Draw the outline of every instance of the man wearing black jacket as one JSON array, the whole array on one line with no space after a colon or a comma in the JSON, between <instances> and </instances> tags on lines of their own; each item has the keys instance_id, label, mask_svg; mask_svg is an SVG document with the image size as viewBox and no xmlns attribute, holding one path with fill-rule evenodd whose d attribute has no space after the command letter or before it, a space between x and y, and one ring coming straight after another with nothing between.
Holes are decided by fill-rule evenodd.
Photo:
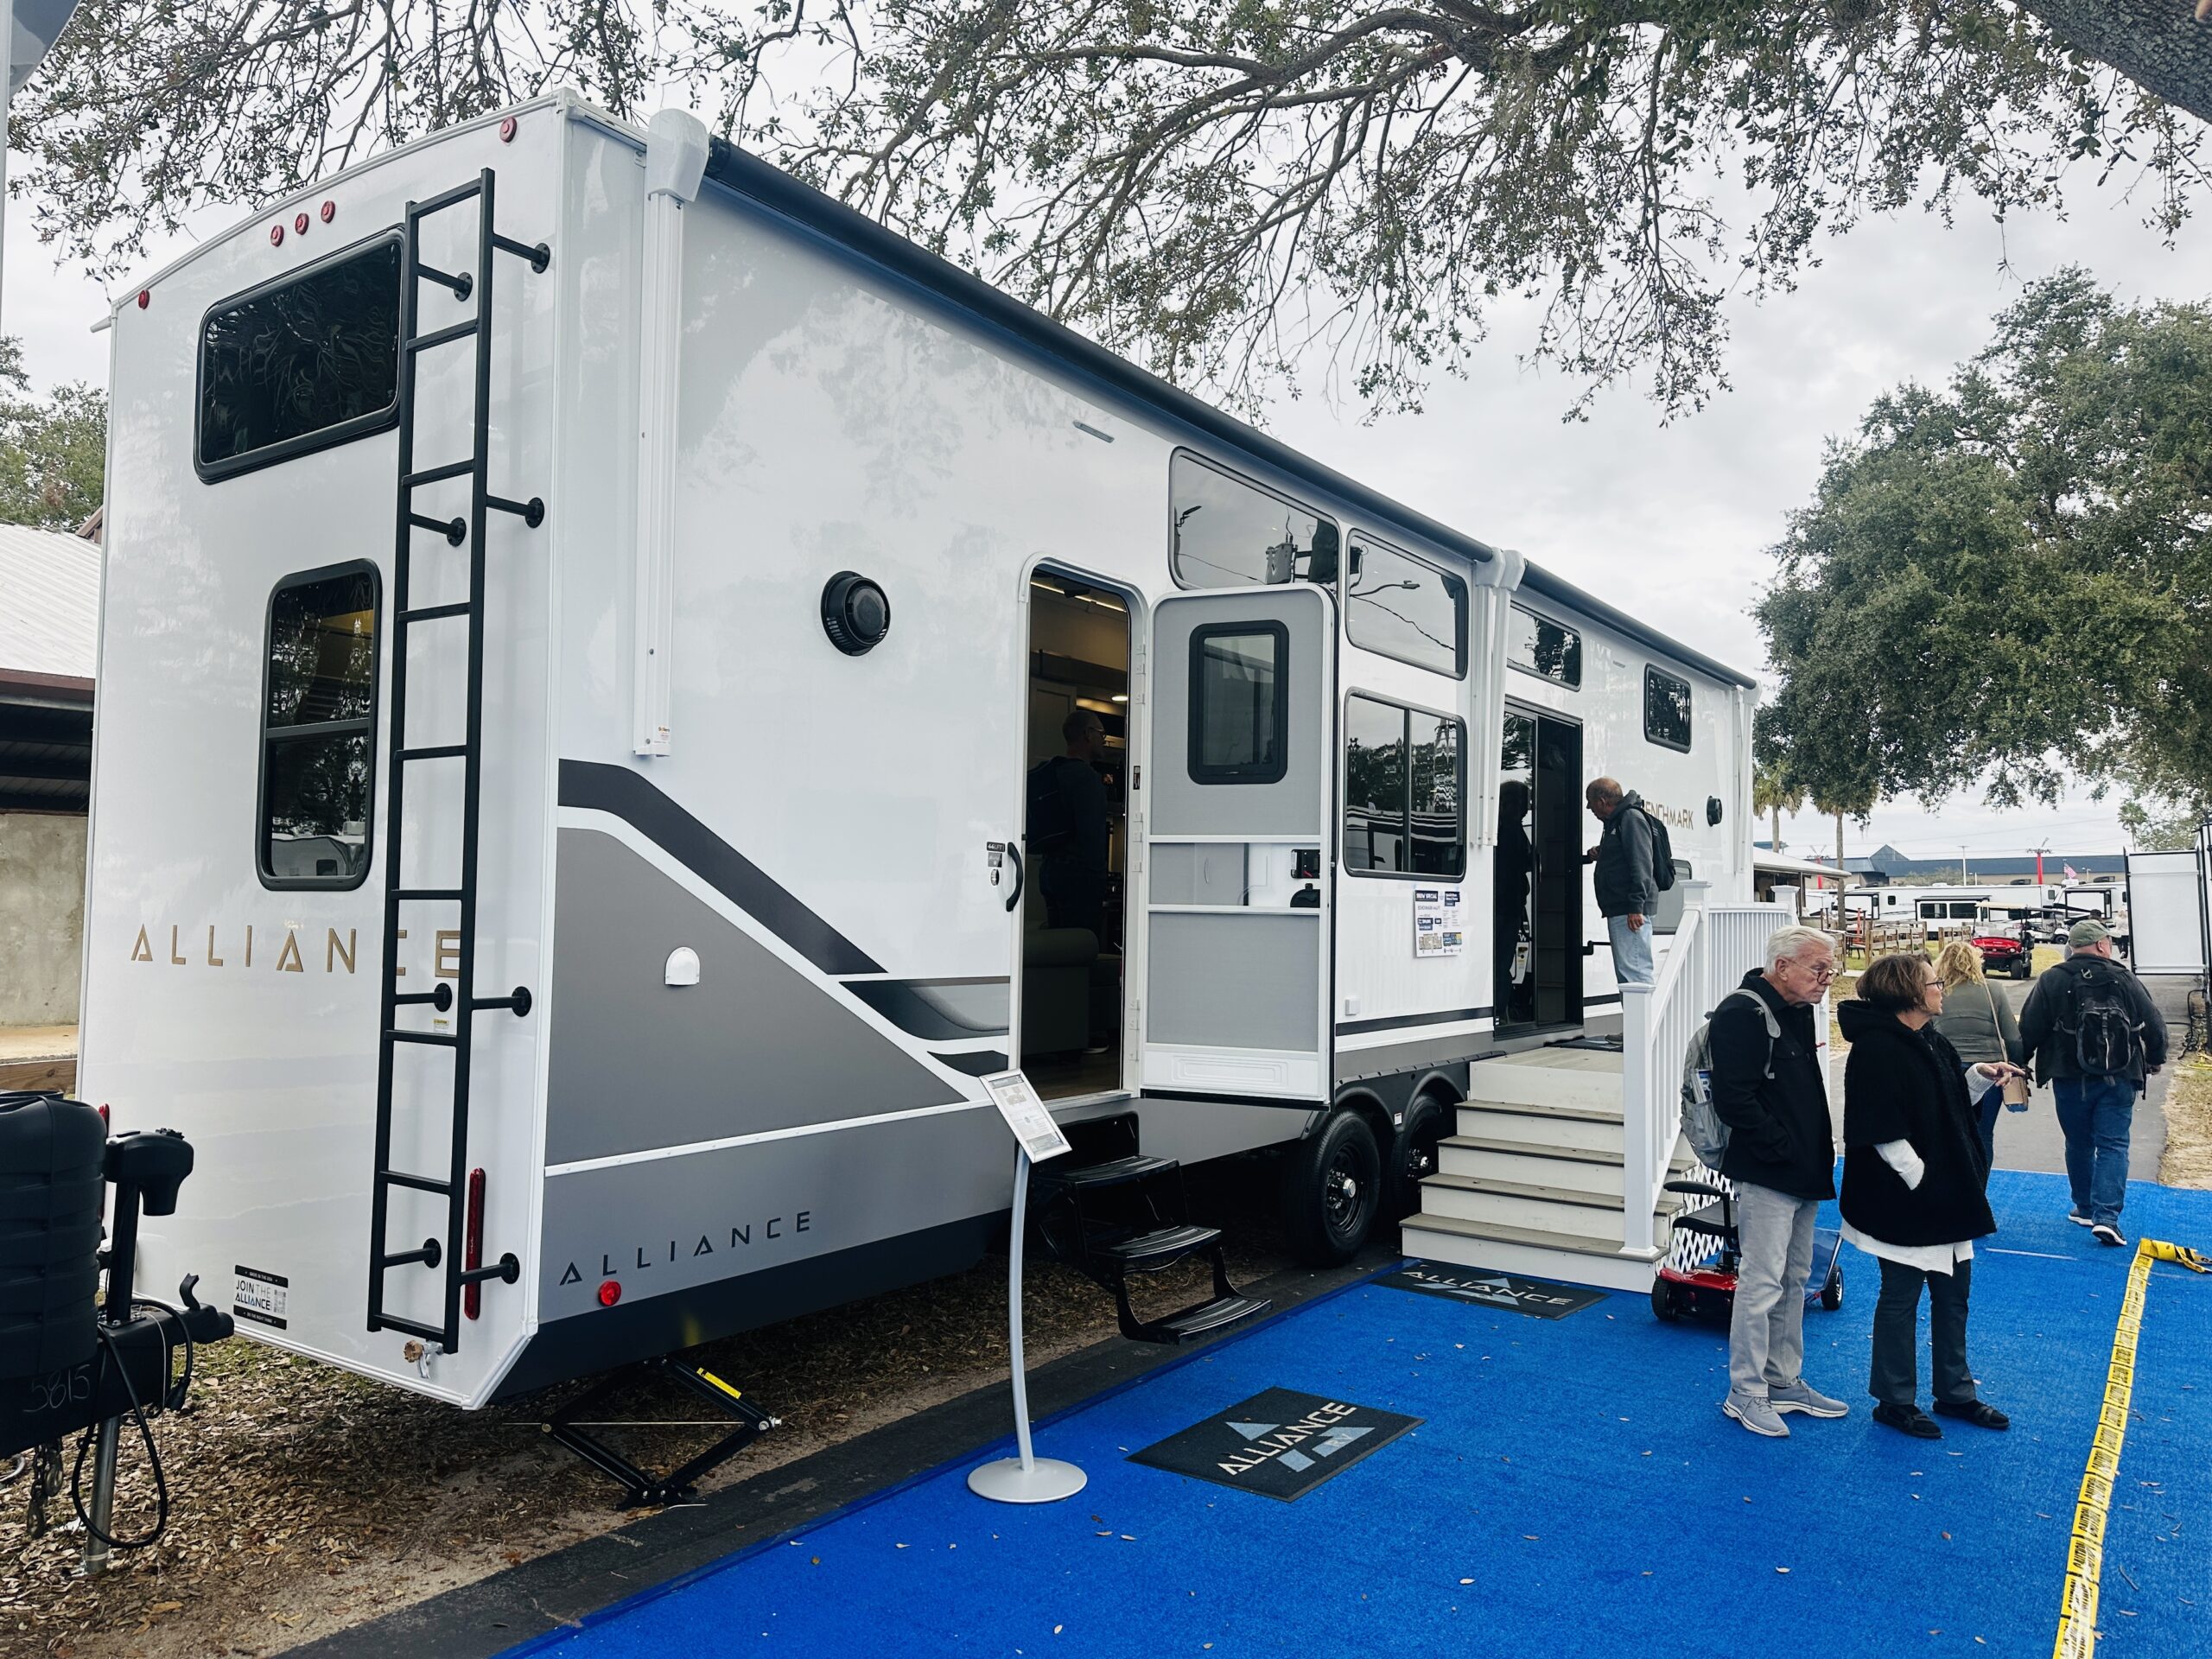
<instances>
[{"instance_id":1,"label":"man wearing black jacket","mask_svg":"<svg viewBox=\"0 0 2212 1659\"><path fill-rule=\"evenodd\" d=\"M1794 1412L1829 1419L1847 1415L1848 1406L1813 1389L1802 1377L1803 1294L1811 1264L1815 1222L1820 1203L1834 1196L1833 1128L1819 1056L1816 1007L1836 974L1835 947L1827 935L1803 926L1777 930L1767 944L1768 969L1746 974L1739 989L1716 1007L1709 1021L1710 1084L1715 1112L1731 1130L1719 1172L1733 1181L1740 1258L1731 1325L1729 1391L1721 1409L1751 1432L1773 1438L1789 1434L1781 1414Z\"/></svg>"},{"instance_id":2,"label":"man wearing black jacket","mask_svg":"<svg viewBox=\"0 0 2212 1659\"><path fill-rule=\"evenodd\" d=\"M2125 1200L2133 1107L2146 1086L2146 1076L2164 1065L2169 1046L2165 1023L2145 988L2131 971L2112 959L2111 935L2101 923L2087 918L2074 925L2068 936L2070 956L2040 976L2019 1018L2021 1038L2034 1058L2037 1081L2051 1083L2064 1147L2072 1200L2069 1219L2091 1230L2100 1243L2117 1247L2127 1243L2119 1224ZM2123 1023L2133 1026L2135 1037L2117 1071L2089 1071L2082 1065L2082 1025L2085 997L2121 1008Z\"/></svg>"}]
</instances>

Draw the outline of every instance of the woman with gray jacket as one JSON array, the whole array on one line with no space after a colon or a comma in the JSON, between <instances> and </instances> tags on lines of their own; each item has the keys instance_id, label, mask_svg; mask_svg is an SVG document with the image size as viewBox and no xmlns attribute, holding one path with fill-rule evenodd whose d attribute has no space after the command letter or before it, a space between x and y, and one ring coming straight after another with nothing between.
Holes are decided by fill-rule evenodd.
<instances>
[{"instance_id":1,"label":"woman with gray jacket","mask_svg":"<svg viewBox=\"0 0 2212 1659\"><path fill-rule=\"evenodd\" d=\"M1967 1064L2005 1063L2018 1066L2025 1065L2026 1052L2012 1004L1984 976L1980 954L1970 940L1955 938L1944 944L1935 961L1945 990L1942 1010L1930 1023ZM1978 1123L1985 1173L1993 1166L1994 1127L2001 1107L2001 1090L1991 1090L1982 1096L1978 1108Z\"/></svg>"}]
</instances>

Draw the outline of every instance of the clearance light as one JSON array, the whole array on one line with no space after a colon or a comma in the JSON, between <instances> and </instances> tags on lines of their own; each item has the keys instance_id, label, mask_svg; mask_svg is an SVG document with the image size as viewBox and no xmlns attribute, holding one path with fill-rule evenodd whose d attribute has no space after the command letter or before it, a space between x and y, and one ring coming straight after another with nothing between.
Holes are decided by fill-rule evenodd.
<instances>
[{"instance_id":1,"label":"clearance light","mask_svg":"<svg viewBox=\"0 0 2212 1659\"><path fill-rule=\"evenodd\" d=\"M621 1294L621 1287L618 1281L609 1280L602 1282L598 1290L598 1300L602 1306L612 1307L620 1301Z\"/></svg>"},{"instance_id":2,"label":"clearance light","mask_svg":"<svg viewBox=\"0 0 2212 1659\"><path fill-rule=\"evenodd\" d=\"M321 204L319 211L321 219L327 224L334 219L335 206L334 200L327 200Z\"/></svg>"},{"instance_id":3,"label":"clearance light","mask_svg":"<svg viewBox=\"0 0 2212 1659\"><path fill-rule=\"evenodd\" d=\"M270 226L269 238L272 246L281 246L283 241L285 233L283 226L280 223Z\"/></svg>"},{"instance_id":4,"label":"clearance light","mask_svg":"<svg viewBox=\"0 0 2212 1659\"><path fill-rule=\"evenodd\" d=\"M515 137L518 124L516 118L510 116L502 120L499 130L500 141L504 143L512 142Z\"/></svg>"},{"instance_id":5,"label":"clearance light","mask_svg":"<svg viewBox=\"0 0 2212 1659\"><path fill-rule=\"evenodd\" d=\"M294 223L295 232L302 236L307 233L312 222L308 214L304 210L296 215Z\"/></svg>"},{"instance_id":6,"label":"clearance light","mask_svg":"<svg viewBox=\"0 0 2212 1659\"><path fill-rule=\"evenodd\" d=\"M109 1103L102 1103L98 1109L99 1115L102 1119L104 1126L110 1126L111 1122L111 1109Z\"/></svg>"},{"instance_id":7,"label":"clearance light","mask_svg":"<svg viewBox=\"0 0 2212 1659\"><path fill-rule=\"evenodd\" d=\"M137 302L138 308L143 310L149 308L150 301L150 290L142 290L137 296Z\"/></svg>"}]
</instances>

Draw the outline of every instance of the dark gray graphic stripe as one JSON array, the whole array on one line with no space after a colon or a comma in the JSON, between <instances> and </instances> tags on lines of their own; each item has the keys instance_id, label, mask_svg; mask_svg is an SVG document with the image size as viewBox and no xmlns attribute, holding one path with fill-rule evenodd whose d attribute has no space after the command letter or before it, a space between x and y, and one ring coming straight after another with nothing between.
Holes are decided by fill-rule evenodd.
<instances>
[{"instance_id":1,"label":"dark gray graphic stripe","mask_svg":"<svg viewBox=\"0 0 2212 1659\"><path fill-rule=\"evenodd\" d=\"M559 802L563 806L605 811L619 817L725 896L826 975L881 973L881 966L708 827L636 772L624 766L563 759L559 766Z\"/></svg>"},{"instance_id":2,"label":"dark gray graphic stripe","mask_svg":"<svg viewBox=\"0 0 2212 1659\"><path fill-rule=\"evenodd\" d=\"M939 1042L1005 1035L1010 1026L1010 995L1008 981L998 979L849 980L845 988L899 1028L926 1041Z\"/></svg>"},{"instance_id":3,"label":"dark gray graphic stripe","mask_svg":"<svg viewBox=\"0 0 2212 1659\"><path fill-rule=\"evenodd\" d=\"M1008 1057L1002 1050L986 1050L963 1052L933 1052L931 1058L943 1065L964 1074L980 1077L988 1076L1008 1069Z\"/></svg>"}]
</instances>

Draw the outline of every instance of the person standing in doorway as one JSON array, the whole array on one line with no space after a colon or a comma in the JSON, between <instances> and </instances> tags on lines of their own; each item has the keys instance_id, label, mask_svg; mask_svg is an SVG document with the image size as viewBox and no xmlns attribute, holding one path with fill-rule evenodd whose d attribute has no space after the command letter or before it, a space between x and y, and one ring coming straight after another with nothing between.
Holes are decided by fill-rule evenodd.
<instances>
[{"instance_id":1,"label":"person standing in doorway","mask_svg":"<svg viewBox=\"0 0 2212 1659\"><path fill-rule=\"evenodd\" d=\"M1584 862L1595 864L1592 887L1606 924L1618 983L1651 984L1656 976L1649 923L1659 893L1654 863L1656 838L1641 796L1610 777L1600 777L1587 785L1585 802L1604 827L1599 844L1586 854Z\"/></svg>"},{"instance_id":2,"label":"person standing in doorway","mask_svg":"<svg viewBox=\"0 0 2212 1659\"><path fill-rule=\"evenodd\" d=\"M2111 936L2102 923L2092 919L2076 922L2068 933L2069 957L2040 976L2020 1017L2021 1039L2034 1056L2037 1080L2051 1084L2063 1135L2072 1202L2069 1217L2109 1247L2127 1243L2119 1223L2126 1196L2133 1111L2150 1074L2163 1066L2168 1054L2167 1027L2146 990L2133 973L2113 959Z\"/></svg>"},{"instance_id":3,"label":"person standing in doorway","mask_svg":"<svg viewBox=\"0 0 2212 1659\"><path fill-rule=\"evenodd\" d=\"M1834 943L1827 935L1802 926L1784 926L1769 938L1766 969L1747 972L1739 987L1763 1003L1732 995L1713 1013L1708 1027L1713 1106L1730 1131L1719 1172L1735 1184L1739 1264L1729 1335L1729 1389L1721 1409L1753 1433L1786 1437L1785 1413L1838 1419L1849 1414L1846 1403L1816 1391L1802 1378L1804 1291L1811 1267L1815 1221L1821 1201L1834 1197L1833 1128L1817 1045L1816 1009L1837 971Z\"/></svg>"},{"instance_id":4,"label":"person standing in doorway","mask_svg":"<svg viewBox=\"0 0 2212 1659\"><path fill-rule=\"evenodd\" d=\"M1096 712L1078 707L1070 712L1061 726L1066 751L1033 767L1027 780L1028 816L1027 844L1042 860L1039 883L1051 928L1084 928L1105 947L1103 912L1109 879L1109 805L1106 787L1095 765L1106 753L1104 724Z\"/></svg>"}]
</instances>

